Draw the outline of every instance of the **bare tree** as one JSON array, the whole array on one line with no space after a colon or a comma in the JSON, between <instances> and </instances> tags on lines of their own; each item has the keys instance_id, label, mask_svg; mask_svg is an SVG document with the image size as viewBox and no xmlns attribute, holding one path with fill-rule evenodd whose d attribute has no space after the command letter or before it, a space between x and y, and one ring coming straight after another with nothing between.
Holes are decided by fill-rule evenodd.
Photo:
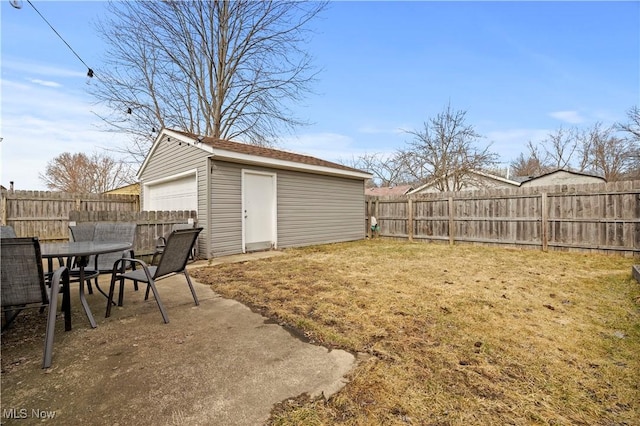
<instances>
[{"instance_id":1,"label":"bare tree","mask_svg":"<svg viewBox=\"0 0 640 426\"><path fill-rule=\"evenodd\" d=\"M537 176L548 171L550 168L545 162L545 154L542 153L539 145L535 145L529 140L527 147L528 152L526 156L522 152L516 160L512 161L510 165L514 176Z\"/></svg>"},{"instance_id":2,"label":"bare tree","mask_svg":"<svg viewBox=\"0 0 640 426\"><path fill-rule=\"evenodd\" d=\"M140 160L146 153L151 139L150 134L153 128L169 127L221 139L241 139L256 144L268 144L284 130L290 131L304 122L296 118L288 106L303 98L315 76L309 55L304 49L309 36L308 23L326 7L324 2L236 0L231 1L139 1L110 3L111 18L103 22L99 29L109 47L107 69L95 73L99 81L94 90L95 97L112 110L114 114L103 118L110 129L130 133L135 142L126 150Z\"/></svg>"},{"instance_id":3,"label":"bare tree","mask_svg":"<svg viewBox=\"0 0 640 426\"><path fill-rule=\"evenodd\" d=\"M628 121L625 123L618 123L616 126L617 130L621 131L625 135L624 138L630 143L632 152L631 157L632 157L631 162L630 171L628 174L629 178L640 179L640 108L637 106L632 106L627 112Z\"/></svg>"},{"instance_id":4,"label":"bare tree","mask_svg":"<svg viewBox=\"0 0 640 426\"><path fill-rule=\"evenodd\" d=\"M383 187L403 184L408 183L403 159L399 153L395 153L390 155L386 155L381 153L365 153L351 162L350 166L358 169L365 170L373 175L371 186L379 186Z\"/></svg>"},{"instance_id":5,"label":"bare tree","mask_svg":"<svg viewBox=\"0 0 640 426\"><path fill-rule=\"evenodd\" d=\"M616 126L618 129L628 134L632 141L635 141L636 144L640 144L640 108L637 106L632 106L627 112L628 122L624 123L618 123Z\"/></svg>"},{"instance_id":6,"label":"bare tree","mask_svg":"<svg viewBox=\"0 0 640 426\"><path fill-rule=\"evenodd\" d=\"M631 138L625 138L616 136L616 126L603 127L601 123L596 123L592 128L585 131L580 135L581 145L580 150L582 158L582 170L591 172L602 176L609 181L616 181L624 179L633 171L634 165L634 144Z\"/></svg>"},{"instance_id":7,"label":"bare tree","mask_svg":"<svg viewBox=\"0 0 640 426\"><path fill-rule=\"evenodd\" d=\"M81 153L73 154L66 152L48 162L45 174L39 174L40 180L44 182L48 189L66 192L83 193L101 193L134 182L133 174L131 168L107 155L102 155L95 153L90 156Z\"/></svg>"},{"instance_id":8,"label":"bare tree","mask_svg":"<svg viewBox=\"0 0 640 426\"><path fill-rule=\"evenodd\" d=\"M545 162L553 169L572 169L572 162L575 161L575 157L579 147L578 138L578 132L576 128L565 128L561 127L548 135L546 139L542 143L546 156Z\"/></svg>"},{"instance_id":9,"label":"bare tree","mask_svg":"<svg viewBox=\"0 0 640 426\"><path fill-rule=\"evenodd\" d=\"M466 111L454 111L449 104L445 109L435 117L424 123L424 129L406 132L414 137L408 144L408 149L403 151L403 158L405 158L409 173L418 181L424 182L426 177L437 180L436 186L439 191L458 191L462 189L465 179L471 171L480 171L495 166L498 158L497 154L490 152L488 147L480 148L476 146L481 137L472 126L465 123Z\"/></svg>"}]
</instances>

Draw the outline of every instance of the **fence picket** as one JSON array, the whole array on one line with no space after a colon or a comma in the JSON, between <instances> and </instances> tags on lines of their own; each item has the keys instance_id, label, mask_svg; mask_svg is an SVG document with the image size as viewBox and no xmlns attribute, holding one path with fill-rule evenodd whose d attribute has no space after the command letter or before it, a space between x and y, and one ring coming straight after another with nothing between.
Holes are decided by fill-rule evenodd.
<instances>
[{"instance_id":1,"label":"fence picket","mask_svg":"<svg viewBox=\"0 0 640 426\"><path fill-rule=\"evenodd\" d=\"M640 254L640 180L599 184L547 186L511 189L420 194L411 196L384 197L366 196L367 211L370 215L372 202L380 228L380 237L423 241L447 241L451 244L463 242L528 247L537 247L543 250L566 250L610 252L636 256Z\"/></svg>"}]
</instances>

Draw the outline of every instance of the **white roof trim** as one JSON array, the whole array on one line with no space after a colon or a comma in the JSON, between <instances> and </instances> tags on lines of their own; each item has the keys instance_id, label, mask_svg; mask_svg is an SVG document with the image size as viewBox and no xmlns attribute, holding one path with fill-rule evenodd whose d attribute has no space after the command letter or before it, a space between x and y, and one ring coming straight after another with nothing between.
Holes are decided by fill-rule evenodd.
<instances>
[{"instance_id":1,"label":"white roof trim","mask_svg":"<svg viewBox=\"0 0 640 426\"><path fill-rule=\"evenodd\" d=\"M167 129L163 129L156 139L138 172L137 177L140 178L150 159L162 140L166 137L174 138L182 142L196 147L210 154L211 158L238 163L256 165L281 169L311 172L317 174L366 179L372 178L371 174L363 172L352 171L329 167L316 165L311 165L293 161L276 159L226 150L217 149L209 145L201 143L180 133L175 132Z\"/></svg>"}]
</instances>

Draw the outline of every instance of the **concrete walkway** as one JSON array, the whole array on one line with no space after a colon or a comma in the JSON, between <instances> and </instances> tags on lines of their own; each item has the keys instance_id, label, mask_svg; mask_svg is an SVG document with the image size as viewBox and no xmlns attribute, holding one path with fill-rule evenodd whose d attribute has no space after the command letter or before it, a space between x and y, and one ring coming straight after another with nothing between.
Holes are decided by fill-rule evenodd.
<instances>
[{"instance_id":1,"label":"concrete walkway","mask_svg":"<svg viewBox=\"0 0 640 426\"><path fill-rule=\"evenodd\" d=\"M126 425L130 424L259 425L266 421L274 404L304 393L328 396L345 385L344 377L354 365L354 356L346 351L331 350L303 342L282 328L237 302L220 297L207 286L194 282L201 306L195 307L183 276L158 281L158 290L169 315L170 323L164 324L154 299L144 302L144 291L134 292L128 283L123 307L114 309L110 318L104 319L105 298L97 293L88 297L98 324L96 329L90 328L76 297L72 302L74 329L64 333L61 319L56 331L52 370L40 370L42 343L38 338L30 346L3 344L2 408L27 409L30 416L33 409L55 412L54 424ZM214 262L244 261L281 253L268 252L219 259ZM209 262L198 262L189 268L204 266ZM1 423L12 424L5 415ZM107 277L103 277L103 288L107 288Z\"/></svg>"}]
</instances>

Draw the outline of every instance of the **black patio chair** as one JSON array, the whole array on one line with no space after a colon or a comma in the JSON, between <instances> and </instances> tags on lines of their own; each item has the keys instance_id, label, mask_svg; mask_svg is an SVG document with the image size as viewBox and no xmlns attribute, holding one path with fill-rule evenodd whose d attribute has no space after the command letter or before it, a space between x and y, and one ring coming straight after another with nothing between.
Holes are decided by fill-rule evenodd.
<instances>
[{"instance_id":1,"label":"black patio chair","mask_svg":"<svg viewBox=\"0 0 640 426\"><path fill-rule=\"evenodd\" d=\"M116 242L128 242L134 245L137 225L131 222L99 222L97 223L81 223L70 227L72 241ZM133 248L125 254L117 252L91 256L88 261L88 269L85 269L85 273L91 276L87 279L88 291L92 295L92 287L89 279L94 279L95 286L103 295L107 296L99 286L98 281L99 274L112 273L112 267L115 261L125 256L133 258L134 252ZM134 289L138 289L137 282Z\"/></svg>"},{"instance_id":2,"label":"black patio chair","mask_svg":"<svg viewBox=\"0 0 640 426\"><path fill-rule=\"evenodd\" d=\"M157 238L155 250L151 261L151 265L157 265L157 260L164 250L166 244L167 238L163 236ZM179 223L172 225L171 231L179 230L184 229L191 229L195 228L195 223ZM189 258L191 261L195 260L195 243L191 250Z\"/></svg>"},{"instance_id":3,"label":"black patio chair","mask_svg":"<svg viewBox=\"0 0 640 426\"><path fill-rule=\"evenodd\" d=\"M194 229L174 230L167 239L165 247L158 262L157 266L149 265L140 259L126 258L118 259L113 266L110 286L105 317L110 317L116 281L120 280L118 306L123 306L124 290L124 279L132 280L147 283L145 295L147 301L150 289L152 291L165 323L169 322L168 316L160 299L155 283L157 281L178 274L184 275L196 305L200 305L186 267L191 250L202 228L192 228ZM123 265L127 261L138 265L142 268L123 272Z\"/></svg>"},{"instance_id":4,"label":"black patio chair","mask_svg":"<svg viewBox=\"0 0 640 426\"><path fill-rule=\"evenodd\" d=\"M1 227L0 225L0 238L17 238L16 234L14 230L11 226L2 225Z\"/></svg>"},{"instance_id":5,"label":"black patio chair","mask_svg":"<svg viewBox=\"0 0 640 426\"><path fill-rule=\"evenodd\" d=\"M2 238L0 246L0 253L1 265L0 269L1 289L1 305L7 321L2 328L2 332L12 323L20 311L29 307L35 307L42 308L48 306L48 310L43 361L42 368L49 368L52 363L52 355L58 297L61 287L63 296L62 307L64 314L66 330L71 330L69 279L68 269L63 266L57 269L52 275L49 288L46 285L39 240L34 238Z\"/></svg>"}]
</instances>

